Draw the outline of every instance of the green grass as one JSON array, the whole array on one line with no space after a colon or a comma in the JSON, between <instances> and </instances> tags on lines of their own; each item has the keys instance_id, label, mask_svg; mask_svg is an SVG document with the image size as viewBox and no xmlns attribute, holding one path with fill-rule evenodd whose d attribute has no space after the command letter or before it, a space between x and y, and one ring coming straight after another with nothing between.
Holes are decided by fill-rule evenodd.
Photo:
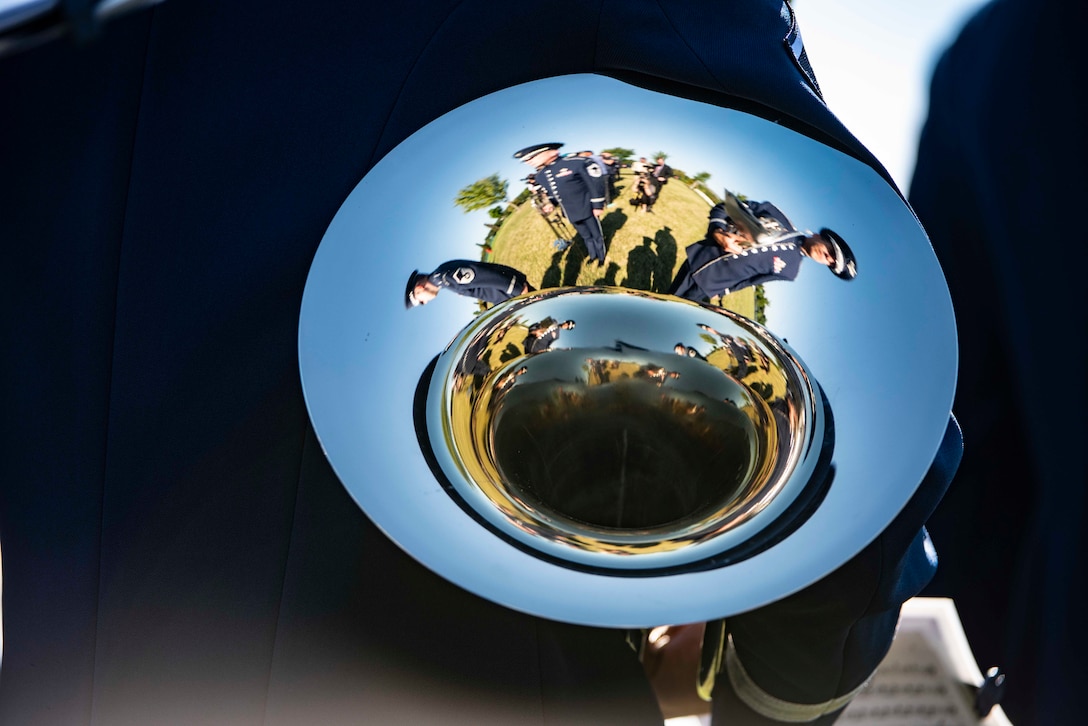
<instances>
[{"instance_id":1,"label":"green grass","mask_svg":"<svg viewBox=\"0 0 1088 726\"><path fill-rule=\"evenodd\" d=\"M563 252L557 252L552 243L556 236L530 203L523 204L504 221L493 241L489 260L521 270L538 289L565 286L601 285L617 286L662 293L667 290L684 259L684 248L704 238L709 208L707 202L681 181L675 179L665 186L651 214L638 211L631 203L632 177L628 173L619 180L620 194L601 219L606 242L607 255L605 268L586 266L586 250L580 238ZM754 290L748 289L726 296L721 302L722 306L751 318L755 313Z\"/></svg>"}]
</instances>

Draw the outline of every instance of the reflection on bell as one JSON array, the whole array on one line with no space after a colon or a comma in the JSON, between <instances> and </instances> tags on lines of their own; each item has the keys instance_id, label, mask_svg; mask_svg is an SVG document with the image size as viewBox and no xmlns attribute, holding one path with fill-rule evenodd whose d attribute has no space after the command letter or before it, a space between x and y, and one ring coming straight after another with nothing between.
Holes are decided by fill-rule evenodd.
<instances>
[{"instance_id":1,"label":"reflection on bell","mask_svg":"<svg viewBox=\"0 0 1088 726\"><path fill-rule=\"evenodd\" d=\"M660 295L616 288L562 288L523 296L492 309L468 326L440 357L431 378L426 405L428 444L457 497L498 533L575 567L640 570L690 566L741 544L773 522L805 487L821 453L824 427L822 398L797 356L761 326L737 314Z\"/></svg>"},{"instance_id":2,"label":"reflection on bell","mask_svg":"<svg viewBox=\"0 0 1088 726\"><path fill-rule=\"evenodd\" d=\"M564 622L621 628L704 621L751 610L793 593L847 562L885 529L917 489L944 437L955 383L955 326L943 276L917 220L895 190L865 163L787 127L737 110L674 98L595 75L540 80L481 98L446 114L390 152L352 192L328 228L308 277L300 318L299 357L303 390L321 448L354 501L404 552L449 581L498 604ZM555 139L594 152L612 157L603 210L593 215L598 162L535 164L524 188L502 188L528 171L513 150ZM671 176L636 170L633 160L650 149L667 150ZM575 113L539 114L555 98L610 99ZM491 175L496 183L464 205L449 202ZM441 290L443 301L406 314L404 308ZM359 244L362 239L401 240L403 244ZM412 214L403 205L403 188L412 190ZM475 201L493 197L497 206L475 208ZM747 318L703 304L708 299Z\"/></svg>"},{"instance_id":3,"label":"reflection on bell","mask_svg":"<svg viewBox=\"0 0 1088 726\"><path fill-rule=\"evenodd\" d=\"M524 383L496 393L486 405L494 458L500 480L534 509L549 510L554 516L609 530L656 530L699 515L737 497L747 481L763 477L774 461L776 435L768 405L759 397L747 396L742 385L726 375L720 376L718 392L688 391L668 383L681 383L692 368L709 365L699 360L678 359L674 370L665 370L670 361L644 362L619 359L605 350L588 359L584 350L554 351L546 363L571 367L565 379L575 381L588 372L586 383L563 384L555 378ZM531 371L534 360L518 370Z\"/></svg>"}]
</instances>

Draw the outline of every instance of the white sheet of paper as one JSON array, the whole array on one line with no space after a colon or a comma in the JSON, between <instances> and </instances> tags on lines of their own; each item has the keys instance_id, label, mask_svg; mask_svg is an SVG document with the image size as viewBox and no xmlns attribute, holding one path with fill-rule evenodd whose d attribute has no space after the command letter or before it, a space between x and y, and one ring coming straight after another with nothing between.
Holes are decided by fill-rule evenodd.
<instances>
[{"instance_id":1,"label":"white sheet of paper","mask_svg":"<svg viewBox=\"0 0 1088 726\"><path fill-rule=\"evenodd\" d=\"M913 598L904 604L896 637L889 652L869 684L854 700L836 723L856 726L1012 726L999 705L986 718L980 721L974 714L970 695L963 684L982 684L983 676L976 663L952 600L944 598Z\"/></svg>"}]
</instances>

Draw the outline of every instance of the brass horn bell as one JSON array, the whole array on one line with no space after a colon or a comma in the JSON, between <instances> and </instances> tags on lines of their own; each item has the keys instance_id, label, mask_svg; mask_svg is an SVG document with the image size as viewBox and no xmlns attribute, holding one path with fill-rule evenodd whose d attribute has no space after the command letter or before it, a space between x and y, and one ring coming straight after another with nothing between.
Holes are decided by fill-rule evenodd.
<instances>
[{"instance_id":1,"label":"brass horn bell","mask_svg":"<svg viewBox=\"0 0 1088 726\"><path fill-rule=\"evenodd\" d=\"M683 570L706 566L709 559L734 550L766 529L806 490L818 462L825 434L823 399L796 354L762 327L738 315L655 294L612 288L593 287L539 291L494 308L466 327L438 359L426 392L426 441L455 497L499 536L557 561L588 570ZM539 321L577 321L550 348L514 357L492 370L481 369L481 360L500 360L503 349ZM726 341L752 354L752 375L736 377L743 365Z\"/></svg>"},{"instance_id":2,"label":"brass horn bell","mask_svg":"<svg viewBox=\"0 0 1088 726\"><path fill-rule=\"evenodd\" d=\"M927 239L901 196L869 166L796 131L743 112L658 94L603 77L583 75L544 79L483 97L433 121L388 154L356 186L333 219L313 260L300 313L299 362L306 403L322 449L351 497L386 534L420 563L471 592L518 610L577 624L629 627L707 621L758 607L805 587L849 560L883 530L915 492L943 438L955 385L955 329L947 287ZM672 172L636 194L635 158L661 156L665 148ZM713 229L727 201L729 222L760 244L732 248ZM548 152L530 155L531 170L513 152L532 143ZM565 105L565 113L539 114L558 99L593 99Z\"/></svg>"}]
</instances>

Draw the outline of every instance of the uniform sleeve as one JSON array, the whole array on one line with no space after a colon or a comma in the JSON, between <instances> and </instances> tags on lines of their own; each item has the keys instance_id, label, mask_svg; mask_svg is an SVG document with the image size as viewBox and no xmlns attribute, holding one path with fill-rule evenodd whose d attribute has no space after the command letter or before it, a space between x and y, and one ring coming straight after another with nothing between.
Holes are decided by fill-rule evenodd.
<instances>
[{"instance_id":1,"label":"uniform sleeve","mask_svg":"<svg viewBox=\"0 0 1088 726\"><path fill-rule=\"evenodd\" d=\"M728 290L741 289L746 275L751 272L740 267L733 256L726 254L715 244L704 241L689 246L686 251L691 271L691 276L702 291L709 297L719 295Z\"/></svg>"},{"instance_id":2,"label":"uniform sleeve","mask_svg":"<svg viewBox=\"0 0 1088 726\"><path fill-rule=\"evenodd\" d=\"M473 278L466 282L464 293L488 302L501 302L511 298L521 293L527 284L527 280L524 274L513 268L501 265L484 263L476 263L471 266L473 273Z\"/></svg>"},{"instance_id":3,"label":"uniform sleeve","mask_svg":"<svg viewBox=\"0 0 1088 726\"><path fill-rule=\"evenodd\" d=\"M963 443L956 420L950 420L933 464L909 502L876 541L839 568L805 589L771 604L727 619L729 635L724 673L716 679L713 697L714 723L747 724L807 723L816 726L829 726L876 669L892 643L901 604L921 590L933 575L937 558L923 525L943 496L959 464Z\"/></svg>"},{"instance_id":4,"label":"uniform sleeve","mask_svg":"<svg viewBox=\"0 0 1088 726\"><path fill-rule=\"evenodd\" d=\"M738 255L725 255L709 261L704 255L701 266L692 265L693 275L700 287L711 297L728 292L735 292L756 285L774 281L795 279L802 263L801 253L796 250L783 250L777 255L767 251L758 254ZM773 267L775 257L781 257L786 264L780 271L775 271Z\"/></svg>"},{"instance_id":5,"label":"uniform sleeve","mask_svg":"<svg viewBox=\"0 0 1088 726\"><path fill-rule=\"evenodd\" d=\"M593 161L587 160L581 170L583 176L585 180L590 193L590 201L591 205L594 210L603 209L606 197L606 190L605 171L600 165Z\"/></svg>"}]
</instances>

